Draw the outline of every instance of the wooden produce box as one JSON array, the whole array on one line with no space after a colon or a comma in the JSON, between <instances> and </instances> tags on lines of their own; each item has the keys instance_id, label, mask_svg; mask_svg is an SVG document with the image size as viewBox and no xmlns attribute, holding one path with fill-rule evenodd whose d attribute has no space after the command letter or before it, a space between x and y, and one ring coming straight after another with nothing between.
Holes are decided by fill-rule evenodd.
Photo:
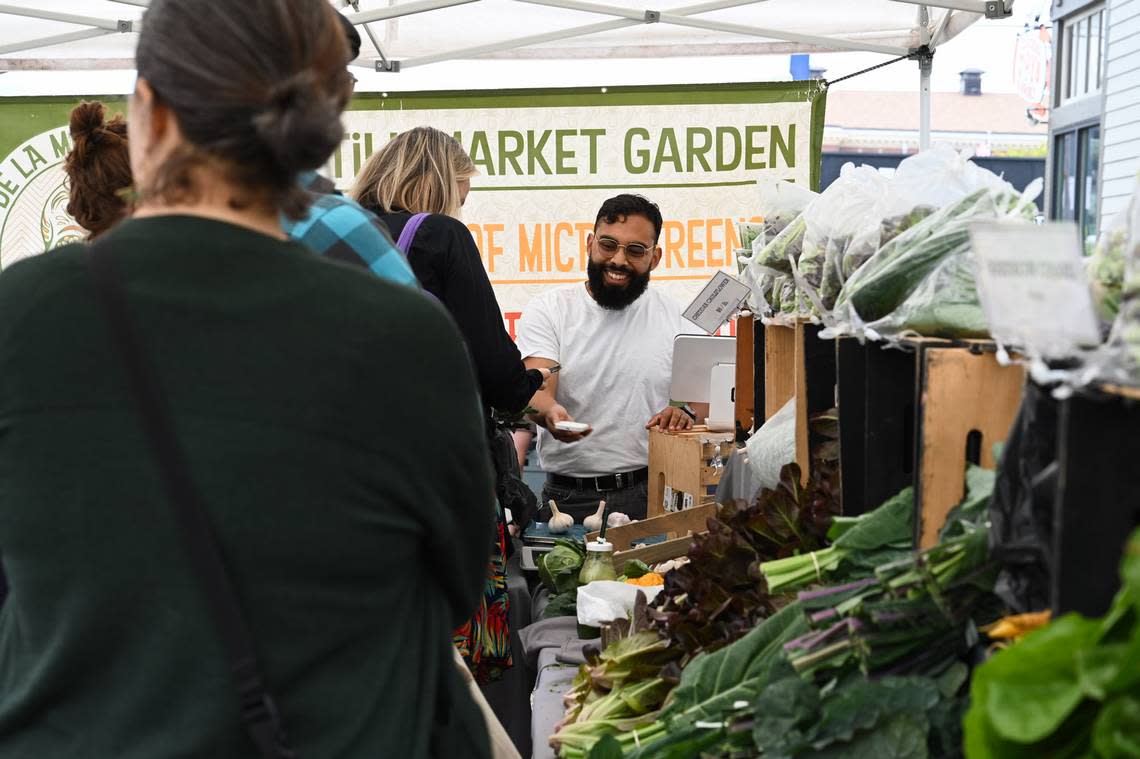
<instances>
[{"instance_id":1,"label":"wooden produce box","mask_svg":"<svg viewBox=\"0 0 1140 759\"><path fill-rule=\"evenodd\" d=\"M757 355L757 371L763 373L764 380L762 406L765 420L771 418L793 397L797 399L796 411L795 462L800 466L802 481L806 484L810 473L810 454L812 443L810 437L809 418L815 414L827 411L835 406L836 358L833 341L819 339L822 327L804 318L798 318L793 325L764 325L762 366Z\"/></svg>"},{"instance_id":2,"label":"wooden produce box","mask_svg":"<svg viewBox=\"0 0 1140 759\"><path fill-rule=\"evenodd\" d=\"M914 485L917 512L915 544L923 548L934 545L947 513L964 498L964 473L967 462L994 468L993 445L1005 441L1020 404L1025 378L1024 370L1017 366L1004 367L997 363L992 342L919 338L904 340L898 348L844 337L836 342L843 504L843 513L853 516L871 510L908 485Z\"/></svg>"},{"instance_id":3,"label":"wooden produce box","mask_svg":"<svg viewBox=\"0 0 1140 759\"><path fill-rule=\"evenodd\" d=\"M756 402L757 348L756 335L763 332L763 325L750 314L745 312L736 321L736 369L734 397L735 424L738 440L747 439L745 434L753 427L756 414ZM763 367L762 360L759 366Z\"/></svg>"},{"instance_id":4,"label":"wooden produce box","mask_svg":"<svg viewBox=\"0 0 1140 759\"><path fill-rule=\"evenodd\" d=\"M707 520L716 515L718 507L714 502L681 511L648 518L622 526L607 529L606 539L614 544L614 566L620 575L626 562L639 559L650 566L664 561L686 555L691 544L693 535L707 532ZM639 548L632 547L647 537L663 535L667 538L663 542L651 543ZM595 540L600 533L592 532L586 535L586 541Z\"/></svg>"},{"instance_id":5,"label":"wooden produce box","mask_svg":"<svg viewBox=\"0 0 1140 759\"><path fill-rule=\"evenodd\" d=\"M679 511L687 505L698 506L712 501L723 470L713 464L719 451L722 461L726 462L734 447L735 432L713 432L704 426L696 426L690 430L679 432L664 432L654 428L649 431L649 479L647 516L651 517L673 511ZM665 502L666 491L672 494L668 508Z\"/></svg>"}]
</instances>

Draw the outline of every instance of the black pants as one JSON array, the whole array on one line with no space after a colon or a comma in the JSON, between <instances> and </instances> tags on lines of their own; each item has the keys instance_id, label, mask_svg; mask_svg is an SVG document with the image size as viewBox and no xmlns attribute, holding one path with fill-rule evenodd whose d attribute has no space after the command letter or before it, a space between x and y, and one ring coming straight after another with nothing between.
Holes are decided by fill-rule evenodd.
<instances>
[{"instance_id":1,"label":"black pants","mask_svg":"<svg viewBox=\"0 0 1140 759\"><path fill-rule=\"evenodd\" d=\"M560 510L573 516L576 522L580 524L584 518L593 514L597 511L600 500L606 500L610 513L621 512L626 514L632 519L645 519L647 511L648 489L647 481L616 490L599 491L593 488L578 489L553 485L548 478L543 488L539 520L549 520L550 512L548 504L550 500L554 500Z\"/></svg>"}]
</instances>

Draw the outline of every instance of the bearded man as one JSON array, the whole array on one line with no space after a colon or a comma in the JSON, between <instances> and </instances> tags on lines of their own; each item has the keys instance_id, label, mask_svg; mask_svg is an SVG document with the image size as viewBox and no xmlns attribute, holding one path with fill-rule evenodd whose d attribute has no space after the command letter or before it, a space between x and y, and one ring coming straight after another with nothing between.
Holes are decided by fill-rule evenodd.
<instances>
[{"instance_id":1,"label":"bearded man","mask_svg":"<svg viewBox=\"0 0 1140 759\"><path fill-rule=\"evenodd\" d=\"M560 368L531 402L537 412L529 417L539 430L538 452L547 477L542 498L544 516L550 499L579 522L597 510L599 500L605 499L610 508L640 520L647 515L648 428L679 430L691 428L692 416L669 401L674 337L685 331L679 305L649 285L651 272L660 264L662 217L658 206L640 195L622 194L605 201L598 213L593 233L588 238L588 281L543 292L528 304L518 326L518 346L528 368ZM589 424L583 430L561 429L558 424L578 420Z\"/></svg>"}]
</instances>

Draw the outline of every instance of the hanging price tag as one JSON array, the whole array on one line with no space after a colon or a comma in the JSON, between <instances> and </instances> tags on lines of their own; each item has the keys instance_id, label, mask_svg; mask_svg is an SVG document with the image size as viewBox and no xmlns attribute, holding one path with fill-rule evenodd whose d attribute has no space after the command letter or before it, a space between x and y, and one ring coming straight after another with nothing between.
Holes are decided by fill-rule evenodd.
<instances>
[{"instance_id":1,"label":"hanging price tag","mask_svg":"<svg viewBox=\"0 0 1140 759\"><path fill-rule=\"evenodd\" d=\"M1100 342L1099 328L1087 279L1085 275L1077 227L1071 223L1034 224L996 221L971 225L970 235L976 262L978 292L993 336L1004 343L1047 358L1061 358L1074 355L1080 346L1092 346Z\"/></svg>"},{"instance_id":2,"label":"hanging price tag","mask_svg":"<svg viewBox=\"0 0 1140 759\"><path fill-rule=\"evenodd\" d=\"M684 318L700 327L711 335L733 316L750 293L750 287L724 272L718 272L713 276L700 293L686 308L683 313Z\"/></svg>"}]
</instances>

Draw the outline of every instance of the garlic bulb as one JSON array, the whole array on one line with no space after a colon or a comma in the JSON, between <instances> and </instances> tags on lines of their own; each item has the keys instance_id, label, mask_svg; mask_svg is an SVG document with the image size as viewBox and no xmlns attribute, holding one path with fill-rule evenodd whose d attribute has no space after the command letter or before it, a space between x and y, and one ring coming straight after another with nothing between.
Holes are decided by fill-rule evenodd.
<instances>
[{"instance_id":1,"label":"garlic bulb","mask_svg":"<svg viewBox=\"0 0 1140 759\"><path fill-rule=\"evenodd\" d=\"M585 517L583 521L583 525L588 532L596 532L600 530L602 525L602 520L605 509L605 500L599 501L599 506L595 514Z\"/></svg>"},{"instance_id":2,"label":"garlic bulb","mask_svg":"<svg viewBox=\"0 0 1140 759\"><path fill-rule=\"evenodd\" d=\"M567 533L574 524L573 515L561 513L558 509L554 500L550 500L549 504L551 511L551 516L548 523L549 532L553 534L560 534Z\"/></svg>"},{"instance_id":3,"label":"garlic bulb","mask_svg":"<svg viewBox=\"0 0 1140 759\"><path fill-rule=\"evenodd\" d=\"M614 512L609 514L607 521L607 527L612 528L618 527L629 524L632 521L627 514L620 512Z\"/></svg>"}]
</instances>

